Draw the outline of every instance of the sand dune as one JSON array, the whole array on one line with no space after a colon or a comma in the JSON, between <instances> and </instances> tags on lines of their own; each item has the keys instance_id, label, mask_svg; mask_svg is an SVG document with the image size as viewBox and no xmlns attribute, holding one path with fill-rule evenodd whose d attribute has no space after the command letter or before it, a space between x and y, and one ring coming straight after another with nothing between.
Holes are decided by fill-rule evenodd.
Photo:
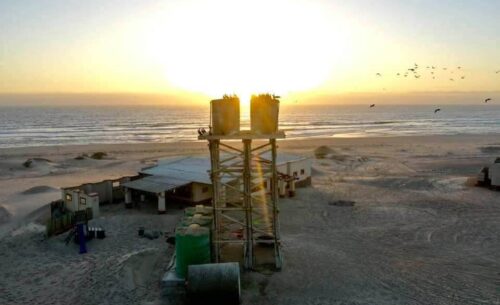
<instances>
[{"instance_id":1,"label":"sand dune","mask_svg":"<svg viewBox=\"0 0 500 305\"><path fill-rule=\"evenodd\" d=\"M26 190L21 192L21 194L27 195L31 195L36 194L50 192L58 191L60 190L49 186L43 185L40 186L35 186L30 188Z\"/></svg>"},{"instance_id":2,"label":"sand dune","mask_svg":"<svg viewBox=\"0 0 500 305\"><path fill-rule=\"evenodd\" d=\"M489 154L499 154L500 152L500 144L496 144L498 145L492 145L480 147L479 150L484 153Z\"/></svg>"}]
</instances>

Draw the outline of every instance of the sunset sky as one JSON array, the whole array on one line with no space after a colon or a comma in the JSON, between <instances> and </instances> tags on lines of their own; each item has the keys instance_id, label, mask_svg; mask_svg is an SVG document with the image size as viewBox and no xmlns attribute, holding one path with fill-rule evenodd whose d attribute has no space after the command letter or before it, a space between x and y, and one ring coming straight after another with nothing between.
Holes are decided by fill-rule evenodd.
<instances>
[{"instance_id":1,"label":"sunset sky","mask_svg":"<svg viewBox=\"0 0 500 305\"><path fill-rule=\"evenodd\" d=\"M197 1L181 0L176 1L60 0L0 1L0 93L149 93L197 99L204 96L215 97L227 93L236 93L243 97L255 92L269 91L282 95L286 100L309 99L351 94L392 95L450 94L500 91L500 55L500 1L421 0L391 1L238 1L224 0ZM420 78L402 77L416 62L419 66ZM436 66L435 74L431 74L427 66Z\"/></svg>"}]
</instances>

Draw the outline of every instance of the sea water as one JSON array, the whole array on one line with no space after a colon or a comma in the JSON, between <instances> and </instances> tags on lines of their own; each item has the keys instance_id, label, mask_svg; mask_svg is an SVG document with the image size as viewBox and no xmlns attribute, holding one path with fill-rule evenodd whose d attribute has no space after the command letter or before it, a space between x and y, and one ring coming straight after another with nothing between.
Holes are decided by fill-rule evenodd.
<instances>
[{"instance_id":1,"label":"sea water","mask_svg":"<svg viewBox=\"0 0 500 305\"><path fill-rule=\"evenodd\" d=\"M197 137L197 129L201 127L207 128L209 121L209 106L22 106L0 106L0 148L15 147L111 143L162 143L180 141L195 141ZM366 105L331 105L312 106L306 105L282 105L280 111L280 129L286 130L287 138L334 137L355 137L429 135L476 134L500 133L500 105L480 104L478 105L454 105L442 106L441 111L434 113L434 107L419 105L378 105L372 108ZM249 128L249 112L242 109L242 128Z\"/></svg>"}]
</instances>

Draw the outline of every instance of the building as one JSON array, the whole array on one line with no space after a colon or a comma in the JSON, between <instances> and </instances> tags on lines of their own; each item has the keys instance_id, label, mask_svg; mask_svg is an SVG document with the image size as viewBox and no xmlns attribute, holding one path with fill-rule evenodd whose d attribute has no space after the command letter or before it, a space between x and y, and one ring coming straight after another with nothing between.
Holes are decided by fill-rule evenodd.
<instances>
[{"instance_id":1,"label":"building","mask_svg":"<svg viewBox=\"0 0 500 305\"><path fill-rule=\"evenodd\" d=\"M288 154L278 154L277 161L277 169L278 173L285 174L291 177L295 177L295 186L299 187L303 187L311 185L311 171L312 161L310 158Z\"/></svg>"},{"instance_id":2,"label":"building","mask_svg":"<svg viewBox=\"0 0 500 305\"><path fill-rule=\"evenodd\" d=\"M85 210L90 207L95 218L99 215L99 208L100 204L123 202L124 194L122 184L138 177L123 177L118 179L105 180L99 182L82 184L82 185L63 188L61 190L62 199L67 210L73 212Z\"/></svg>"},{"instance_id":3,"label":"building","mask_svg":"<svg viewBox=\"0 0 500 305\"><path fill-rule=\"evenodd\" d=\"M142 169L136 176L85 184L62 189L62 198L70 211L82 210L91 207L95 215L98 215L100 204L125 202L126 206L130 207L135 203L156 201L158 205L158 213L166 213L166 202L178 202L190 204L210 204L212 196L211 180L209 174L211 168L210 159L206 157L186 157L182 158L159 160L156 165ZM280 194L284 194L289 188L292 192L295 186L306 186L311 184L311 162L309 158L286 154L279 154L277 158L277 168L280 178ZM226 195L229 199L238 193L227 189ZM266 183L265 187L269 190L270 183ZM234 181L234 186L238 185L238 181ZM233 181L224 181L229 183Z\"/></svg>"},{"instance_id":4,"label":"building","mask_svg":"<svg viewBox=\"0 0 500 305\"><path fill-rule=\"evenodd\" d=\"M134 198L132 191L153 194L157 196L159 213L164 213L166 210L166 202L171 201L184 202L192 204L201 204L210 203L212 198L211 181L209 174L211 166L209 158L201 157L188 157L184 158L159 160L157 165L143 169L140 173L142 178L124 183L126 204L131 204ZM278 173L283 177L294 177L293 182L284 183L281 187L289 189L292 184L298 186L307 186L311 184L311 161L309 158L286 154L279 154L277 159L278 167L277 165ZM230 190L227 190L227 197L229 198L234 195ZM269 191L269 183L266 183L266 187ZM234 185L238 185L237 180Z\"/></svg>"}]
</instances>

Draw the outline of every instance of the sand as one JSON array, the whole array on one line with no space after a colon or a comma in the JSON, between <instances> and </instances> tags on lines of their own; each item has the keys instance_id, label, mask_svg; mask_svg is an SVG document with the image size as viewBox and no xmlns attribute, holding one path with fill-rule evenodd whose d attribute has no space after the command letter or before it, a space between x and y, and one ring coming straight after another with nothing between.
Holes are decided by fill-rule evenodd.
<instances>
[{"instance_id":1,"label":"sand","mask_svg":"<svg viewBox=\"0 0 500 305\"><path fill-rule=\"evenodd\" d=\"M500 156L500 135L458 136L439 136L289 140L278 142L281 151L306 155L313 158L313 187L298 189L297 196L280 201L281 230L285 263L283 271L270 274L247 272L243 274L243 304L500 304L500 192L474 187L471 179L481 167ZM137 237L137 228L142 225L167 233L172 232L182 212L176 207L168 207L167 215L156 215L154 206L136 210L125 210L121 204L102 207L102 216L94 221L106 228L108 236L105 240L94 240L89 243L89 253L79 256L76 244L64 245L63 236L45 239L41 222L48 213L47 203L60 197L58 188L133 174L156 159L170 156L208 154L206 143L202 142L163 144L87 145L83 146L0 149L0 304L170 304L161 294L159 280L167 268L174 247L165 242L165 235L155 241ZM74 160L78 156L100 151L108 153L104 160ZM327 147L319 157L315 157L314 150L321 146ZM24 161L37 158L29 168L22 166Z\"/></svg>"}]
</instances>

